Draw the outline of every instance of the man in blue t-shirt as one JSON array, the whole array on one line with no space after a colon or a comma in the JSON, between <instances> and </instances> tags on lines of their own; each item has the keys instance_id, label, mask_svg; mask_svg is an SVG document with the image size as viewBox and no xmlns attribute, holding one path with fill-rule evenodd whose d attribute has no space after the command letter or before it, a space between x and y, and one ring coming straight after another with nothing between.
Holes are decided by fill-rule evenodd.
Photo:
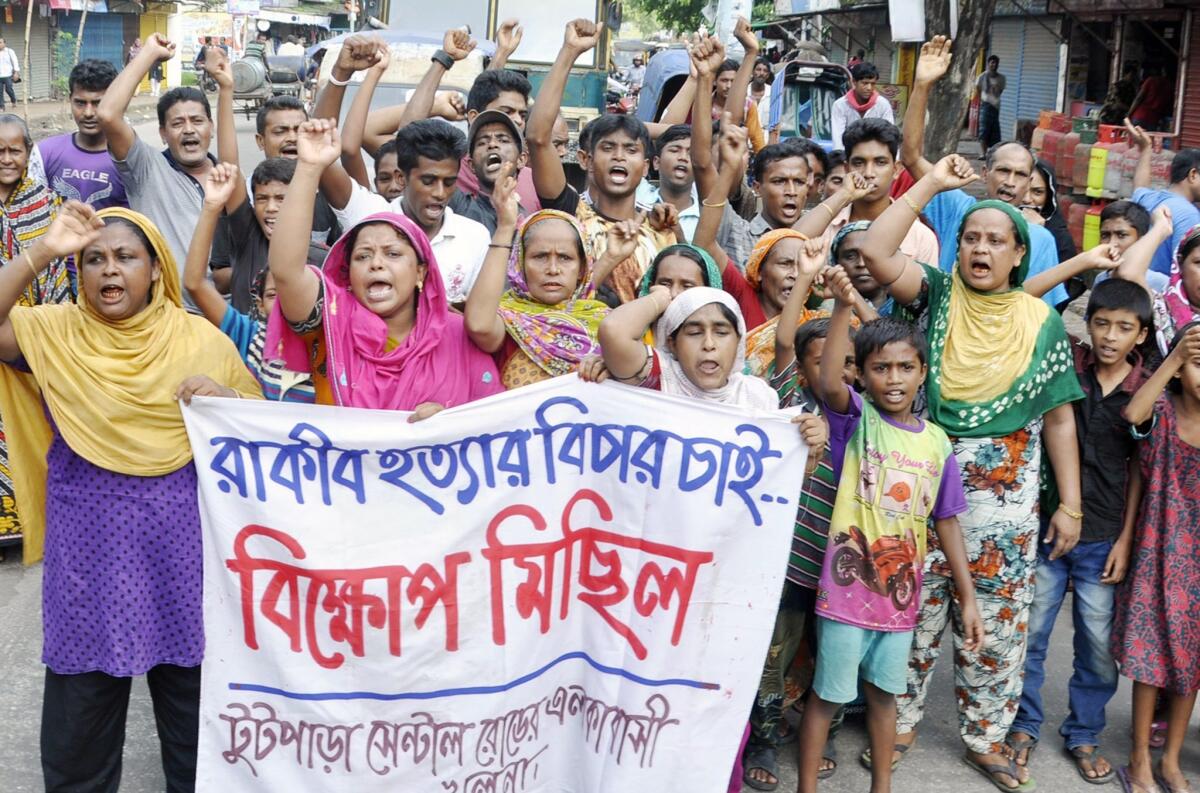
<instances>
[{"instance_id":1,"label":"man in blue t-shirt","mask_svg":"<svg viewBox=\"0 0 1200 793\"><path fill-rule=\"evenodd\" d=\"M939 35L922 47L904 120L901 160L914 179L922 179L934 166L923 154L927 102L931 89L949 68L951 57L951 41ZM1010 141L996 144L986 152L983 176L987 197L1020 207L1027 192L1035 165L1033 154L1022 144ZM963 216L978 200L959 189L938 193L925 207L924 214L938 236L940 247L940 269L950 273L958 257L957 237ZM1040 225L1030 223L1029 227L1031 248L1027 279L1059 264L1054 236ZM1060 284L1042 296L1052 308L1066 302L1069 296L1064 286Z\"/></svg>"},{"instance_id":2,"label":"man in blue t-shirt","mask_svg":"<svg viewBox=\"0 0 1200 793\"><path fill-rule=\"evenodd\" d=\"M1200 149L1193 148L1180 150L1171 162L1169 190L1151 189L1151 140L1145 132L1127 121L1126 126L1134 145L1139 149L1140 155L1134 181L1135 190L1131 199L1150 213L1164 204L1170 209L1173 229L1171 238L1163 242L1154 253L1147 276L1147 282L1155 291L1162 292L1167 285L1172 262L1179 245L1188 232L1200 222L1200 212L1194 204L1200 200Z\"/></svg>"}]
</instances>

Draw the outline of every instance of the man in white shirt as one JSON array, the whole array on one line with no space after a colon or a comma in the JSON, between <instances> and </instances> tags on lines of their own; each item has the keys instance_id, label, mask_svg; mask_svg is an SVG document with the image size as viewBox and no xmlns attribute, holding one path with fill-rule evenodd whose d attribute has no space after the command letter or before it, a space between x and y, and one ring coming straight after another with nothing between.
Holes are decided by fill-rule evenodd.
<instances>
[{"instance_id":1,"label":"man in white shirt","mask_svg":"<svg viewBox=\"0 0 1200 793\"><path fill-rule=\"evenodd\" d=\"M288 36L284 44L279 47L277 54L280 56L303 57L305 53L305 49L296 36Z\"/></svg>"},{"instance_id":2,"label":"man in white shirt","mask_svg":"<svg viewBox=\"0 0 1200 793\"><path fill-rule=\"evenodd\" d=\"M482 224L453 212L448 205L456 189L460 161L466 150L466 141L461 131L440 119L426 119L407 125L396 135L397 164L405 179L404 193L390 202L347 177L349 196L342 207L338 206L340 196L325 192L342 228L347 230L369 215L379 212L395 212L404 214L418 224L429 238L447 290L447 299L453 305L463 305L479 272L492 237Z\"/></svg>"},{"instance_id":3,"label":"man in white shirt","mask_svg":"<svg viewBox=\"0 0 1200 793\"><path fill-rule=\"evenodd\" d=\"M894 114L890 102L876 91L879 76L879 72L873 64L866 62L856 63L851 69L852 83L851 90L844 96L836 101L832 108L832 142L834 151L843 149L842 136L847 126L857 120L869 118L879 118L894 124Z\"/></svg>"},{"instance_id":4,"label":"man in white shirt","mask_svg":"<svg viewBox=\"0 0 1200 793\"><path fill-rule=\"evenodd\" d=\"M4 39L0 37L0 112L6 111L5 94L16 106L17 100L14 90L14 80L20 81L20 67L17 55L12 49L8 48Z\"/></svg>"}]
</instances>

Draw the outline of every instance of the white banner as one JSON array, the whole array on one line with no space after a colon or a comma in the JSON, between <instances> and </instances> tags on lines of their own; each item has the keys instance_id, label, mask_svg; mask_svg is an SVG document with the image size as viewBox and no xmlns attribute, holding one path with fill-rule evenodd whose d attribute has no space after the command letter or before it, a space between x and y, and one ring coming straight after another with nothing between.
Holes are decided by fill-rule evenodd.
<instances>
[{"instance_id":1,"label":"white banner","mask_svg":"<svg viewBox=\"0 0 1200 793\"><path fill-rule=\"evenodd\" d=\"M204 537L204 603L207 646L203 668L198 784L199 791L389 791L453 793L540 791L602 793L651 790L725 791L769 643L791 537L806 453L797 430L782 414L758 415L617 385L595 386L565 376L408 424L406 414L231 400L198 400L184 412L198 470Z\"/></svg>"}]
</instances>

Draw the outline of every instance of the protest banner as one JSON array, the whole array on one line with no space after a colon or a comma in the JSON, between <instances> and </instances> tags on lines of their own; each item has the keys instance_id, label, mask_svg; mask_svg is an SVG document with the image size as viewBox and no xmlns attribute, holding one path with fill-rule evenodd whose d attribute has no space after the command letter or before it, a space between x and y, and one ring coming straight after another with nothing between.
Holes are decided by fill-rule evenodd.
<instances>
[{"instance_id":1,"label":"protest banner","mask_svg":"<svg viewBox=\"0 0 1200 793\"><path fill-rule=\"evenodd\" d=\"M410 425L407 414L200 398L184 411L198 472L204 536L204 605L206 634L198 773L199 791L450 791L576 791L583 793L653 790L724 791L760 677L785 570L806 453L797 430L784 414L757 414L613 384L586 384L571 376L495 396Z\"/></svg>"}]
</instances>

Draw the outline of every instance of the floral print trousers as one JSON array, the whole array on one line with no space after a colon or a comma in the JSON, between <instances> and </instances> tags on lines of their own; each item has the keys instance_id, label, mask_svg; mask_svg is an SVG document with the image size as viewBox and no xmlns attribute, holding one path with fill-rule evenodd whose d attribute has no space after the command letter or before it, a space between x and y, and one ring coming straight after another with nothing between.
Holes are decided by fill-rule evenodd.
<instances>
[{"instance_id":1,"label":"floral print trousers","mask_svg":"<svg viewBox=\"0 0 1200 793\"><path fill-rule=\"evenodd\" d=\"M940 652L943 633L948 621L953 621L952 634L954 646L955 692L959 707L959 723L963 742L970 751L981 754L1000 751L1020 704L1027 640L1028 604L987 592L977 592L977 606L987 633L983 647L974 652L963 649L961 615L951 579L929 572L923 581L921 605L910 656L907 693L897 698L897 733L912 732L921 720L932 671Z\"/></svg>"}]
</instances>

